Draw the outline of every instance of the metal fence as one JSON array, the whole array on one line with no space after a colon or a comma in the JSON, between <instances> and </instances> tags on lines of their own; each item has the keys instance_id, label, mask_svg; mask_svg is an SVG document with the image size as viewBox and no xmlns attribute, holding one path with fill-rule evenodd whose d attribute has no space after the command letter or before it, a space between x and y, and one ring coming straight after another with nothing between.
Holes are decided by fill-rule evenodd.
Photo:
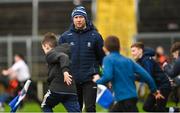
<instances>
[{"instance_id":1,"label":"metal fence","mask_svg":"<svg viewBox=\"0 0 180 113\"><path fill-rule=\"evenodd\" d=\"M25 59L30 68L31 73L32 77L32 79L37 80L44 80L46 73L46 69L44 57L40 42L41 41L41 37L34 38L25 36L23 37L14 37L8 36L10 37L0 37L0 69L9 67L10 66L13 64L13 58L14 54L19 53L25 56Z\"/></svg>"}]
</instances>

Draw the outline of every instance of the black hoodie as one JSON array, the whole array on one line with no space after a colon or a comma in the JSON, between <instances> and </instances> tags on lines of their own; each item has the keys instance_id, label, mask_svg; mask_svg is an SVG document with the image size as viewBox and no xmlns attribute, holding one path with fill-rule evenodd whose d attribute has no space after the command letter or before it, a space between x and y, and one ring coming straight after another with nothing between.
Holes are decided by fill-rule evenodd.
<instances>
[{"instance_id":1,"label":"black hoodie","mask_svg":"<svg viewBox=\"0 0 180 113\"><path fill-rule=\"evenodd\" d=\"M176 59L174 63L174 65L171 65L169 64L164 67L165 72L172 78L174 78L178 76L179 74L180 76L180 57Z\"/></svg>"},{"instance_id":2,"label":"black hoodie","mask_svg":"<svg viewBox=\"0 0 180 113\"><path fill-rule=\"evenodd\" d=\"M53 92L63 93L67 94L76 94L76 89L74 80L73 80L71 85L68 86L64 81L64 79L63 72L68 71L70 74L70 68L69 70L70 62L69 58L70 54L70 46L67 44L61 44L53 49L49 52L48 52L46 56L46 60L48 64L48 78L47 80L49 85L49 89Z\"/></svg>"},{"instance_id":3,"label":"black hoodie","mask_svg":"<svg viewBox=\"0 0 180 113\"><path fill-rule=\"evenodd\" d=\"M170 84L168 77L163 71L160 67L160 65L151 57L155 56L155 51L153 49L149 48L145 48L144 50L144 54L143 54L142 58L141 58L136 62L139 64L152 76L155 81L156 85L157 85L158 89L165 88L169 88L171 87Z\"/></svg>"}]
</instances>

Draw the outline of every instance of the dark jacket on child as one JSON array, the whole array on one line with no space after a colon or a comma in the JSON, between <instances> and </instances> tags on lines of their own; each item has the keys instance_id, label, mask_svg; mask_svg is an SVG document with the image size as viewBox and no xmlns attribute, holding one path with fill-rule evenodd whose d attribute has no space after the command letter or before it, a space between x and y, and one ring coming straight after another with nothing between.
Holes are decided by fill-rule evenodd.
<instances>
[{"instance_id":1,"label":"dark jacket on child","mask_svg":"<svg viewBox=\"0 0 180 113\"><path fill-rule=\"evenodd\" d=\"M66 71L70 73L70 62L69 58L70 54L70 46L67 44L61 44L50 51L46 56L46 60L48 64L48 78L47 80L49 85L49 89L53 92L61 93L66 94L76 94L76 89L74 80L73 80L71 85L68 86L64 81L64 77L63 73Z\"/></svg>"},{"instance_id":2,"label":"dark jacket on child","mask_svg":"<svg viewBox=\"0 0 180 113\"><path fill-rule=\"evenodd\" d=\"M143 58L141 58L136 62L138 63L152 76L155 81L156 85L157 85L158 89L165 88L169 88L171 87L170 84L168 77L163 71L160 67L160 66L153 58L154 55L155 57L155 52L150 48L146 48L144 51L144 53L142 57Z\"/></svg>"},{"instance_id":3,"label":"dark jacket on child","mask_svg":"<svg viewBox=\"0 0 180 113\"><path fill-rule=\"evenodd\" d=\"M180 76L180 56L179 58L175 60L174 65L166 65L164 68L165 72L172 78L174 78L178 76L179 74Z\"/></svg>"}]
</instances>

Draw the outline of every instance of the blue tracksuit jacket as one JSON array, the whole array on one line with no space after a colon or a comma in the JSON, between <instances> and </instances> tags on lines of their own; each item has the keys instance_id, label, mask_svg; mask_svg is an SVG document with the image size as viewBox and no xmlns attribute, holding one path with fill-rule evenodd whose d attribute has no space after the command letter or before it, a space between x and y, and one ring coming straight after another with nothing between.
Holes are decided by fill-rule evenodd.
<instances>
[{"instance_id":1,"label":"blue tracksuit jacket","mask_svg":"<svg viewBox=\"0 0 180 113\"><path fill-rule=\"evenodd\" d=\"M102 84L104 84L110 81L111 81L113 90L115 94L115 99L118 101L124 100L132 98L136 98L137 96L135 82L136 76L135 78L135 73L139 75L140 75L141 79L146 82L149 86L152 92L155 92L157 88L156 87L155 83L150 75L138 64L134 62L130 59L123 56L118 53L120 52L111 52L109 55L104 58L103 63L103 74L102 78L97 81L97 83Z\"/></svg>"}]
</instances>

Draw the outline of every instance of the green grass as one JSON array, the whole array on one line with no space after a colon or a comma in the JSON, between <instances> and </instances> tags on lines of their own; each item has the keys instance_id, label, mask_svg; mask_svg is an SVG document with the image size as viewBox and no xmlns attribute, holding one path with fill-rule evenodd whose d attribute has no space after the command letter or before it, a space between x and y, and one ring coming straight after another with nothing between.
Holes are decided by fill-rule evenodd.
<instances>
[{"instance_id":1,"label":"green grass","mask_svg":"<svg viewBox=\"0 0 180 113\"><path fill-rule=\"evenodd\" d=\"M40 107L37 103L31 102L26 102L22 108L17 110L17 113L20 112L41 112L41 108ZM53 109L55 113L56 112L66 112L65 108L60 104ZM7 105L5 105L5 112L9 112L10 111L10 107Z\"/></svg>"},{"instance_id":2,"label":"green grass","mask_svg":"<svg viewBox=\"0 0 180 113\"><path fill-rule=\"evenodd\" d=\"M17 110L17 113L20 112L41 112L41 108L40 107L37 103L31 102L27 102L25 103L23 108ZM62 104L60 104L56 106L53 110L55 112L66 112L66 111ZM106 111L108 110L104 109L98 105L97 106L97 110L100 112L108 112ZM7 105L5 105L5 111L3 112L9 112L10 111L10 107Z\"/></svg>"},{"instance_id":3,"label":"green grass","mask_svg":"<svg viewBox=\"0 0 180 113\"><path fill-rule=\"evenodd\" d=\"M25 102L24 107L22 109L18 109L17 112L41 112L41 109L39 105L33 102ZM65 108L60 104L56 106L53 110L55 112L66 112ZM107 112L108 110L102 108L102 107L98 105L96 106L97 112ZM138 102L138 104L137 105L140 112L144 112L142 108L143 104L142 102ZM7 105L5 105L5 111L3 112L9 112L10 111L10 107ZM175 103L172 102L168 102L167 106L175 106ZM180 107L180 102L178 106ZM1 111L0 113L2 113Z\"/></svg>"},{"instance_id":4,"label":"green grass","mask_svg":"<svg viewBox=\"0 0 180 113\"><path fill-rule=\"evenodd\" d=\"M20 112L41 112L41 108L40 107L37 103L31 102L27 102L25 103L23 108L17 110L17 113ZM60 104L56 106L53 110L55 112L66 112L65 108L61 105L63 104ZM97 105L96 108L98 112L107 112L107 110L102 108L101 106ZM5 105L5 111L3 112L9 112L10 111L10 107L7 105Z\"/></svg>"}]
</instances>

